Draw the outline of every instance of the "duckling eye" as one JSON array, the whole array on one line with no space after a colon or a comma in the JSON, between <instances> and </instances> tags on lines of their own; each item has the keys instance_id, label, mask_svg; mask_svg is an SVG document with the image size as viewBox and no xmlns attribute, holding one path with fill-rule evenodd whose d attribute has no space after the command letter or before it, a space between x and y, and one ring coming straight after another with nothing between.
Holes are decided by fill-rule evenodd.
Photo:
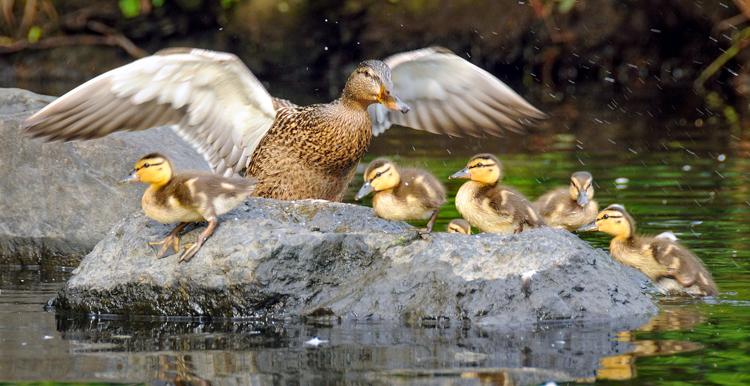
<instances>
[{"instance_id":1,"label":"duckling eye","mask_svg":"<svg viewBox=\"0 0 750 386\"><path fill-rule=\"evenodd\" d=\"M147 163L142 166L145 168L152 166L148 163Z\"/></svg>"},{"instance_id":2,"label":"duckling eye","mask_svg":"<svg viewBox=\"0 0 750 386\"><path fill-rule=\"evenodd\" d=\"M610 216L608 214L604 214L602 218L603 219L608 219Z\"/></svg>"},{"instance_id":3,"label":"duckling eye","mask_svg":"<svg viewBox=\"0 0 750 386\"><path fill-rule=\"evenodd\" d=\"M377 172L375 176L375 178L377 178L381 176L382 176L383 172Z\"/></svg>"},{"instance_id":4,"label":"duckling eye","mask_svg":"<svg viewBox=\"0 0 750 386\"><path fill-rule=\"evenodd\" d=\"M484 165L480 162L481 163L478 163L474 166L479 167L483 167Z\"/></svg>"}]
</instances>

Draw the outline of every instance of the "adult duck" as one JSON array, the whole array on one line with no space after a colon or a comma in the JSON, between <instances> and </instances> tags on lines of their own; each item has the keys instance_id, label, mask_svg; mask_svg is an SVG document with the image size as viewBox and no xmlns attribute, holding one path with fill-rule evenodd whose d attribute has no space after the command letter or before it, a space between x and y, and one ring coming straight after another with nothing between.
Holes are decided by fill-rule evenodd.
<instances>
[{"instance_id":1,"label":"adult duck","mask_svg":"<svg viewBox=\"0 0 750 386\"><path fill-rule=\"evenodd\" d=\"M500 135L504 129L518 130L525 124L546 117L498 79L445 49L434 47L395 55L383 61L369 60L360 63L348 79L341 98L329 103L300 107L288 101L272 97L257 79L235 55L199 49L167 49L96 77L66 94L24 121L22 126L26 132L50 141L99 138L115 131L139 130L168 125L202 154L215 173L227 176L243 171L245 176L259 179L254 195L287 200L313 198L340 201L360 159L370 144L373 130L380 133L395 123L431 132L454 135Z\"/></svg>"}]
</instances>

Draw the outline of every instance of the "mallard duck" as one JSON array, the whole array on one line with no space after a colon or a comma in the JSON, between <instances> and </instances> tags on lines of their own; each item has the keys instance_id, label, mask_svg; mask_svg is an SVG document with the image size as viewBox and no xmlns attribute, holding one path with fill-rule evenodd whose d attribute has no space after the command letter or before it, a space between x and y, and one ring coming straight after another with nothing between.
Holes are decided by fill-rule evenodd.
<instances>
[{"instance_id":1,"label":"mallard duck","mask_svg":"<svg viewBox=\"0 0 750 386\"><path fill-rule=\"evenodd\" d=\"M253 193L257 180L253 179L231 179L213 174L190 171L174 174L170 159L166 155L156 152L145 155L137 161L132 172L116 183L120 185L136 182L143 182L151 184L144 194L142 200L142 208L147 217L162 223L180 222L163 241L150 243L150 245L163 245L156 255L160 258L166 257L169 248L173 247L175 252L179 251L179 241L178 236L182 229L191 222L207 221L208 225L193 244L187 246L179 261L189 261L197 252L218 224L217 217L229 211L237 206Z\"/></svg>"},{"instance_id":2,"label":"mallard duck","mask_svg":"<svg viewBox=\"0 0 750 386\"><path fill-rule=\"evenodd\" d=\"M614 204L609 206L599 213L595 221L580 229L580 231L601 231L614 236L610 244L610 253L613 258L625 265L638 269L651 279L657 288L665 294L671 294L701 296L717 295L718 291L713 279L699 259L687 249L666 237L648 237L635 234L635 222L622 205Z\"/></svg>"},{"instance_id":3,"label":"mallard duck","mask_svg":"<svg viewBox=\"0 0 750 386\"><path fill-rule=\"evenodd\" d=\"M473 226L486 233L515 233L544 226L544 221L532 207L530 202L520 193L510 187L499 185L501 177L501 165L497 158L489 154L479 154L471 157L467 167L449 176L450 179L471 179L462 185L456 196L455 202L458 212Z\"/></svg>"},{"instance_id":4,"label":"mallard duck","mask_svg":"<svg viewBox=\"0 0 750 386\"><path fill-rule=\"evenodd\" d=\"M549 226L570 231L574 231L595 220L598 210L598 204L592 200L594 195L593 178L590 173L582 171L574 173L571 177L571 183L569 188L563 187L555 189L543 195L532 203L533 207Z\"/></svg>"},{"instance_id":5,"label":"mallard duck","mask_svg":"<svg viewBox=\"0 0 750 386\"><path fill-rule=\"evenodd\" d=\"M426 233L430 233L438 216L440 207L447 203L445 188L432 174L419 169L399 168L391 161L380 157L369 164L364 174L365 183L355 196L355 201L374 191L372 203L374 210L379 217L391 220L399 220L408 221L429 219L426 228Z\"/></svg>"},{"instance_id":6,"label":"mallard duck","mask_svg":"<svg viewBox=\"0 0 750 386\"><path fill-rule=\"evenodd\" d=\"M546 116L492 75L443 48L435 47L395 55L383 61L368 60L361 63L348 79L341 98L330 103L299 107L288 101L272 97L250 71L235 55L198 49L167 49L96 77L66 94L21 123L25 131L50 141L99 138L115 131L141 130L168 124L203 155L215 173L227 176L243 171L245 176L259 179L254 195L287 200L313 198L340 201L360 159L370 144L374 122L376 133L387 129L392 122L435 133L480 136L501 134L504 128L514 130ZM403 101L396 95L404 93Z\"/></svg>"},{"instance_id":7,"label":"mallard duck","mask_svg":"<svg viewBox=\"0 0 750 386\"><path fill-rule=\"evenodd\" d=\"M447 225L447 233L459 233L468 235L472 234L471 230L471 226L466 220L462 219L454 219Z\"/></svg>"}]
</instances>

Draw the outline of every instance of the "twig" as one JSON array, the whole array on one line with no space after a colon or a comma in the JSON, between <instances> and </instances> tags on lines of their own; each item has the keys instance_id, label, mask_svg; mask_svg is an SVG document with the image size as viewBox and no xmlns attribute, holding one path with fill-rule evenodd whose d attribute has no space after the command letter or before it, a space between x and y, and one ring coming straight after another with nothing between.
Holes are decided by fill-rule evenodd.
<instances>
[{"instance_id":1,"label":"twig","mask_svg":"<svg viewBox=\"0 0 750 386\"><path fill-rule=\"evenodd\" d=\"M46 49L55 47L81 45L96 45L119 46L126 50L129 54L139 58L148 55L143 50L137 47L131 42L127 38L114 36L88 35L76 35L72 36L65 36L45 38L35 43L31 43L27 40L20 40L9 45L0 46L0 54L4 54L16 52L28 49ZM133 47L126 47L129 43Z\"/></svg>"}]
</instances>

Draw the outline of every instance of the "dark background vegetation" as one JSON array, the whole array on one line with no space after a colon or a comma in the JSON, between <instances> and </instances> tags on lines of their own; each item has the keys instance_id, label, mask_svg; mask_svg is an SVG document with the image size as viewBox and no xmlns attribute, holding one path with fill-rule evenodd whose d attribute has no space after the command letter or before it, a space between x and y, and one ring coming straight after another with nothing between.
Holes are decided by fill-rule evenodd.
<instances>
[{"instance_id":1,"label":"dark background vegetation","mask_svg":"<svg viewBox=\"0 0 750 386\"><path fill-rule=\"evenodd\" d=\"M302 103L326 101L338 96L348 75L358 61L431 45L442 45L500 77L536 105L565 110L565 100L580 94L601 100L619 96L666 110L683 109L694 112L689 121L706 114L721 117L739 145L745 144L750 86L749 50L743 50L749 13L745 0L453 0L122 0L118 1L0 0L0 86L26 88L37 92L58 95L94 76L165 47L182 46L199 47L236 53L269 88L272 94Z\"/></svg>"}]
</instances>

